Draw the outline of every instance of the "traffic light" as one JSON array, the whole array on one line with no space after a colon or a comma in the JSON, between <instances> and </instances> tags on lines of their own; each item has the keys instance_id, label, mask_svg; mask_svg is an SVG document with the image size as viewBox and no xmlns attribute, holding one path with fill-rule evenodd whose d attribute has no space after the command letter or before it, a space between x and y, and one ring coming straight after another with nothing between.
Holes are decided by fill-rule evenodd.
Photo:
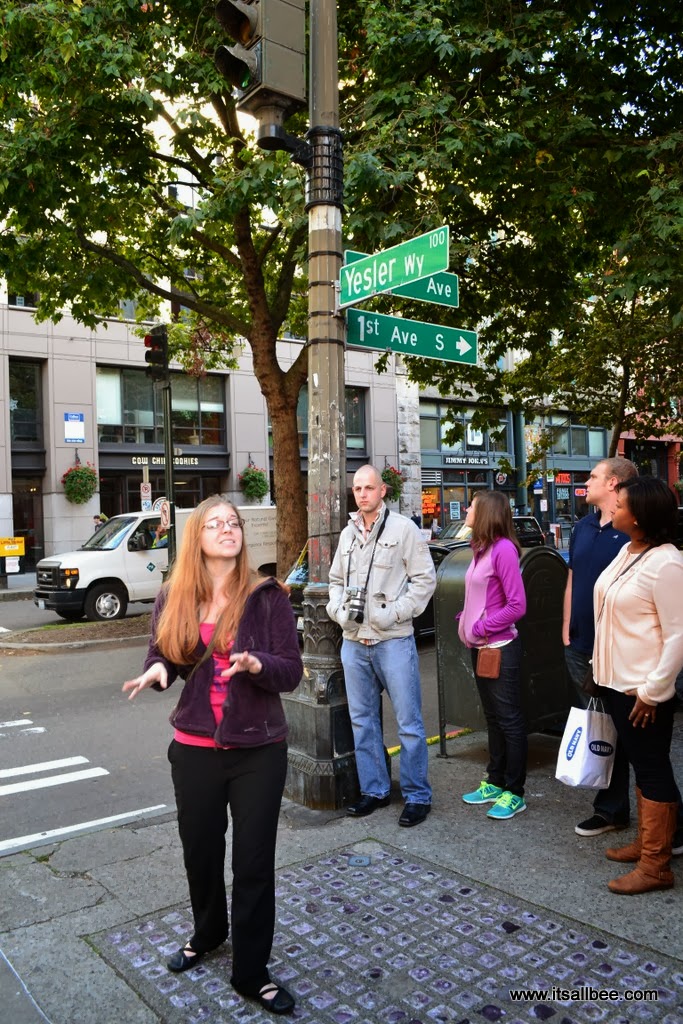
<instances>
[{"instance_id":1,"label":"traffic light","mask_svg":"<svg viewBox=\"0 0 683 1024\"><path fill-rule=\"evenodd\" d=\"M222 76L238 91L237 109L253 114L261 123L281 125L283 119L306 104L305 62L305 0L218 0L215 9L216 19L234 42L233 46L221 45L216 50L215 63Z\"/></svg>"},{"instance_id":2,"label":"traffic light","mask_svg":"<svg viewBox=\"0 0 683 1024\"><path fill-rule=\"evenodd\" d=\"M167 382L169 378L168 355L168 346L167 327L163 325L155 325L144 338L145 351L145 360L147 364L146 375L155 382Z\"/></svg>"}]
</instances>

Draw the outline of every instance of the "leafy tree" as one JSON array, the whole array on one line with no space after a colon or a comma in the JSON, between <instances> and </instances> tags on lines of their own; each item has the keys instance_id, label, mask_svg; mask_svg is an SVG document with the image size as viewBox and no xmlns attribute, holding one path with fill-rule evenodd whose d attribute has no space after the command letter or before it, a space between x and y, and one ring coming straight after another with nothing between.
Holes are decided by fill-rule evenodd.
<instances>
[{"instance_id":1,"label":"leafy tree","mask_svg":"<svg viewBox=\"0 0 683 1024\"><path fill-rule=\"evenodd\" d=\"M452 267L461 274L461 309L451 313L438 309L440 322L479 329L483 362L474 368L411 359L414 379L454 395L478 394L480 419L509 400L532 408L541 396L557 393L570 401L597 376L578 371L597 366L611 379L610 390L578 404L618 424L614 395L625 391L657 405L675 383L683 293L680 251L683 202L681 179L683 53L679 48L683 11L673 0L587 3L583 0L447 0L435 6L422 0L340 2L341 111L346 143L346 230L353 248L372 251L447 221L452 227ZM39 316L57 317L67 302L81 322L89 323L136 290L150 313L160 299L172 299L189 310L188 336L199 359L229 358L233 338L246 336L272 420L280 568L292 560L307 534L295 415L297 396L306 379L305 351L285 373L276 362L276 340L283 326L305 334L305 222L302 172L283 155L258 152L237 121L232 100L212 63L219 34L210 3L181 0L5 0L0 20L0 214L6 227L0 242L0 272L10 273L16 288L41 292ZM617 366L630 310L636 349L648 316L647 347L628 362L628 379ZM517 376L504 374L498 361L511 347L529 353ZM400 300L403 313L425 319L425 306ZM193 182L196 203L184 203L182 183ZM383 299L376 306L396 309L399 299ZM303 134L303 119L289 130Z\"/></svg>"},{"instance_id":2,"label":"leafy tree","mask_svg":"<svg viewBox=\"0 0 683 1024\"><path fill-rule=\"evenodd\" d=\"M348 177L356 196L348 221L356 249L375 247L389 233L397 239L447 221L452 227L452 268L461 273L461 307L456 313L434 312L427 318L479 329L482 363L474 367L410 359L413 379L463 399L478 394L478 425L497 420L500 406L508 403L532 413L547 396L615 430L632 429L643 435L672 428L671 397L681 395L680 327L683 320L683 278L679 256L683 229L682 123L683 99L682 10L670 0L619 5L603 2L445 2L437 6L373 0L353 7L346 20L345 108L354 115L348 134ZM503 373L498 360L510 349L528 353L514 373ZM399 302L404 315L425 319L425 307Z\"/></svg>"},{"instance_id":3,"label":"leafy tree","mask_svg":"<svg viewBox=\"0 0 683 1024\"><path fill-rule=\"evenodd\" d=\"M300 471L296 403L307 373L305 349L287 372L277 364L276 343L283 326L304 334L306 281L303 271L307 226L303 205L303 173L282 154L263 155L243 131L236 117L232 96L213 65L213 52L221 38L211 3L80 0L6 0L0 20L0 215L6 228L0 240L0 273L10 275L15 289L40 291L37 317L58 319L67 304L80 322L93 326L101 315L116 314L117 300L137 293L142 314L155 314L160 300L171 300L189 311L184 337L198 366L229 358L234 338L245 337L251 346L255 373L270 412L278 512L278 563L285 569L306 541L305 495ZM182 341L180 324L172 338Z\"/></svg>"}]
</instances>

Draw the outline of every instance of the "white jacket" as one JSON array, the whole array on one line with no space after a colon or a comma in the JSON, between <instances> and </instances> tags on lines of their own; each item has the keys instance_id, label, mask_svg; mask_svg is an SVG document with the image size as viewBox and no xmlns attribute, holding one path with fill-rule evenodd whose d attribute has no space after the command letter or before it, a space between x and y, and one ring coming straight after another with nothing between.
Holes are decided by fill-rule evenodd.
<instances>
[{"instance_id":1,"label":"white jacket","mask_svg":"<svg viewBox=\"0 0 683 1024\"><path fill-rule=\"evenodd\" d=\"M594 591L594 605L596 628L592 665L594 679L601 685L611 687L621 692L634 689L645 703L654 705L673 697L676 677L683 666L683 555L670 543L649 549L623 576L619 576L635 558L626 545L598 578Z\"/></svg>"},{"instance_id":2,"label":"white jacket","mask_svg":"<svg viewBox=\"0 0 683 1024\"><path fill-rule=\"evenodd\" d=\"M436 574L428 546L415 522L397 513L390 512L378 541L373 559L372 553L384 516L384 505L367 541L352 519L341 533L338 547L330 570L328 615L342 627L344 638L352 640L366 639L383 640L408 636L413 633L413 618L424 611L435 589ZM346 587L366 587L366 599L363 623L358 623L349 618ZM367 573L371 560L370 579Z\"/></svg>"}]
</instances>

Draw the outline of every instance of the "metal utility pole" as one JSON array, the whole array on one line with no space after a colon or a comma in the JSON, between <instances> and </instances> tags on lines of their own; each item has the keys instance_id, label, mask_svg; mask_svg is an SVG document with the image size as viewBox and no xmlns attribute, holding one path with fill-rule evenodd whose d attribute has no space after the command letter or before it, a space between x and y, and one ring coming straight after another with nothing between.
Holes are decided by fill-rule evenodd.
<instances>
[{"instance_id":1,"label":"metal utility pole","mask_svg":"<svg viewBox=\"0 0 683 1024\"><path fill-rule=\"evenodd\" d=\"M168 530L168 566L170 567L175 560L177 549L177 542L175 528L175 518L174 457L174 449L172 431L172 397L170 378L163 386L164 449L165 453L165 486L166 498L170 507L170 522Z\"/></svg>"},{"instance_id":2,"label":"metal utility pole","mask_svg":"<svg viewBox=\"0 0 683 1024\"><path fill-rule=\"evenodd\" d=\"M309 273L308 370L309 406L308 443L308 534L309 584L304 593L304 676L296 693L287 697L287 715L290 728L287 796L307 806L320 809L341 807L358 793L353 742L339 653L340 631L326 616L329 570L346 514L345 404L344 371L345 320L336 313L336 291L342 260L343 159L338 106L338 57L336 0L310 0L310 128L307 137L311 152L307 183L307 208L309 216Z\"/></svg>"}]
</instances>

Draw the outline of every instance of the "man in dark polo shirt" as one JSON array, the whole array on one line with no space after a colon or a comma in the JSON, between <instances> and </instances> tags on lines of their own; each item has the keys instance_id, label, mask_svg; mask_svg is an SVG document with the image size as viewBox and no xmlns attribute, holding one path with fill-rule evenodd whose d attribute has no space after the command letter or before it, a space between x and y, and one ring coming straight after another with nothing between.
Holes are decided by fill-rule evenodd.
<instances>
[{"instance_id":1,"label":"man in dark polo shirt","mask_svg":"<svg viewBox=\"0 0 683 1024\"><path fill-rule=\"evenodd\" d=\"M574 685L580 706L587 707L588 697L580 687L590 665L595 633L593 591L597 578L629 540L628 535L613 528L611 522L618 484L637 475L638 471L633 463L623 458L610 458L598 463L591 472L587 485L587 502L599 509L596 513L587 515L574 526L569 545L569 571L564 601L563 638L567 670ZM621 744L617 743L616 755L610 786L598 792L593 802L594 814L574 827L580 836L592 836L628 826L630 817L629 792L629 764Z\"/></svg>"}]
</instances>

